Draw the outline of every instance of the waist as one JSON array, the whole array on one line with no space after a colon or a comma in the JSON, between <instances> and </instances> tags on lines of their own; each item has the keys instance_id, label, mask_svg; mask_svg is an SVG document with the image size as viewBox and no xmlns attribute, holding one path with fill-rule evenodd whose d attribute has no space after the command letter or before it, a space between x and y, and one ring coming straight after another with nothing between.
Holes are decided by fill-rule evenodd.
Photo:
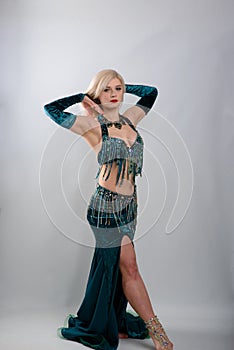
<instances>
[{"instance_id":1,"label":"waist","mask_svg":"<svg viewBox=\"0 0 234 350\"><path fill-rule=\"evenodd\" d=\"M118 193L122 195L127 195L131 196L134 192L135 185L135 181L132 179L130 180L124 179L116 184L116 180L114 176L109 177L107 180L100 176L98 180L98 185L102 186L102 187L115 193Z\"/></svg>"},{"instance_id":2,"label":"waist","mask_svg":"<svg viewBox=\"0 0 234 350\"><path fill-rule=\"evenodd\" d=\"M128 199L127 198L137 197L137 185L135 184L132 185L133 189L131 192L132 193L127 193L127 191L123 191L123 193L118 191L115 191L111 188L106 187L106 184L104 187L102 184L98 183L96 185L96 192L98 192L102 194L106 197L109 197L110 199L115 198L120 196L120 197Z\"/></svg>"},{"instance_id":3,"label":"waist","mask_svg":"<svg viewBox=\"0 0 234 350\"><path fill-rule=\"evenodd\" d=\"M101 227L110 227L125 226L132 222L134 225L137 215L137 189L135 184L134 191L132 195L122 194L110 190L104 187L97 183L96 188L90 199L87 212L87 218L89 222L92 226Z\"/></svg>"}]
</instances>

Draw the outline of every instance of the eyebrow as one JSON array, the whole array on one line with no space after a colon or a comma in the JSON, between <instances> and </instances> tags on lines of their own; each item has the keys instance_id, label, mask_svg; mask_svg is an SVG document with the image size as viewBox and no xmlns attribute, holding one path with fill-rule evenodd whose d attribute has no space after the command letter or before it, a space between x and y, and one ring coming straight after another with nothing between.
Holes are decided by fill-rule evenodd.
<instances>
[{"instance_id":1,"label":"eyebrow","mask_svg":"<svg viewBox=\"0 0 234 350\"><path fill-rule=\"evenodd\" d=\"M123 85L119 84L114 87L123 87L121 86ZM110 86L106 86L106 88L110 88Z\"/></svg>"}]
</instances>

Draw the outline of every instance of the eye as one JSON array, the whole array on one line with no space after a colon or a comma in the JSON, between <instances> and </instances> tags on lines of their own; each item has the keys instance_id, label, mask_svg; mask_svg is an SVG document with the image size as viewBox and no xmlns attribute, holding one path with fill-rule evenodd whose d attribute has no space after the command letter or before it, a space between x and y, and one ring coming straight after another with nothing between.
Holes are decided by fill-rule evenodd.
<instances>
[{"instance_id":1,"label":"eye","mask_svg":"<svg viewBox=\"0 0 234 350\"><path fill-rule=\"evenodd\" d=\"M109 91L109 88L106 88L102 91L107 92Z\"/></svg>"},{"instance_id":2,"label":"eye","mask_svg":"<svg viewBox=\"0 0 234 350\"><path fill-rule=\"evenodd\" d=\"M121 91L122 89L122 87L117 87L116 89L117 91Z\"/></svg>"}]
</instances>

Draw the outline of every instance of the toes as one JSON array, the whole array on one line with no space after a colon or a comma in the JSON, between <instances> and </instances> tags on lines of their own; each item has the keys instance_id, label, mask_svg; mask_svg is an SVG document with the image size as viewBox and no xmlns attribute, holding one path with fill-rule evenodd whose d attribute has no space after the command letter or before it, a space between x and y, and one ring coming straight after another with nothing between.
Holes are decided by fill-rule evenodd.
<instances>
[{"instance_id":1,"label":"toes","mask_svg":"<svg viewBox=\"0 0 234 350\"><path fill-rule=\"evenodd\" d=\"M119 338L122 339L127 339L128 337L128 335L124 333L118 333Z\"/></svg>"}]
</instances>

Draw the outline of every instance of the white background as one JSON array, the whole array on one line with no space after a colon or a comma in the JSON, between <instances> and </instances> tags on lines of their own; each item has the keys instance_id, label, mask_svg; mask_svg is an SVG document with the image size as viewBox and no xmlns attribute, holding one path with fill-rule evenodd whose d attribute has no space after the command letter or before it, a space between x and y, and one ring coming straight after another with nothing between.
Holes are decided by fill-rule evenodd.
<instances>
[{"instance_id":1,"label":"white background","mask_svg":"<svg viewBox=\"0 0 234 350\"><path fill-rule=\"evenodd\" d=\"M176 199L177 179L173 163L162 158L163 152L148 140L147 148L157 156L165 174L168 188L165 209L155 226L136 243L138 263L156 311L166 327L173 331L179 349L183 349L185 333L196 330L217 331L233 331L234 307L233 171L234 98L233 93L234 70L233 23L234 2L230 0L127 1L31 0L2 0L0 4L1 30L1 177L0 215L1 239L0 271L1 275L0 305L2 316L1 339L4 349L12 349L14 340L18 345L17 349L33 349L37 344L45 349L77 347L78 344L64 342L56 337L56 328L62 325L66 312L76 313L83 296L93 250L89 247L80 245L62 233L47 211L42 199L40 181L41 161L52 139L54 143L47 160L55 163L63 144L71 143L78 137L69 131L59 127L44 114L42 105L57 98L84 91L95 73L101 69L112 68L120 72L128 83L155 85L160 93L153 110L139 125L147 145L147 130L157 129L157 122L162 117L173 125L184 141L190 155L194 173L194 185L191 203L180 225L168 236L164 231ZM83 199L78 190L73 191L74 179L80 165L72 162L68 162L66 172L72 181L67 183L67 195L78 212L81 204L84 215L88 196L95 187L94 177L97 166L95 162L88 174L92 182L87 185L87 179L82 173L78 183L86 191ZM137 180L140 203L147 188L147 178L152 166L146 155L144 167L145 177ZM56 191L59 186L53 178L57 164L48 174L48 184L56 183L50 195L56 208L61 204ZM155 174L155 181L150 183L149 194L155 196L155 207L158 203L160 190ZM89 235L91 231L87 223L81 221L77 226L77 235ZM75 152L76 156L89 149L84 140L79 140L80 149ZM46 326L46 330L35 331L38 319ZM155 215L155 208L149 205L146 209L148 217ZM15 325L28 325L19 331ZM26 334L33 334L33 340L27 340ZM143 226L140 215L139 228ZM133 97L127 101L136 102Z\"/></svg>"}]
</instances>

